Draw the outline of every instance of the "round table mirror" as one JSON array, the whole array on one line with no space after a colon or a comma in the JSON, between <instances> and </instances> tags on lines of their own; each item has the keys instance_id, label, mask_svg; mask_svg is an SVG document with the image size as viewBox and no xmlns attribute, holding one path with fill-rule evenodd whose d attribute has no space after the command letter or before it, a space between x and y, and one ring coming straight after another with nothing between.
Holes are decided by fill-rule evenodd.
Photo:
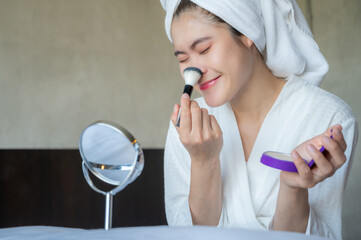
<instances>
[{"instance_id":1,"label":"round table mirror","mask_svg":"<svg viewBox=\"0 0 361 240\"><path fill-rule=\"evenodd\" d=\"M123 189L140 175L144 166L144 156L140 145L136 139L123 127L114 123L106 121L98 121L85 128L80 136L79 145L80 154L83 160L82 164L84 177L93 190L106 196L105 225L105 230L112 228L112 204L113 196ZM106 183L115 186L112 190L108 191L102 190L95 186L90 176L89 171L97 178Z\"/></svg>"}]
</instances>

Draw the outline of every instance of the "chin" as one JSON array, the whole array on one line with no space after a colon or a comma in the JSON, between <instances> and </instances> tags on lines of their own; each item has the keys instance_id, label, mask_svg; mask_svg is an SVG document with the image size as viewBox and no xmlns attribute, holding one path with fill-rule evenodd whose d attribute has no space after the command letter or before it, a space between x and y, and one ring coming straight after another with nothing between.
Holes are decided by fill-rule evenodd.
<instances>
[{"instance_id":1,"label":"chin","mask_svg":"<svg viewBox=\"0 0 361 240\"><path fill-rule=\"evenodd\" d=\"M218 97L203 96L205 101L208 106L213 107L218 107L224 105L227 101L224 100Z\"/></svg>"}]
</instances>

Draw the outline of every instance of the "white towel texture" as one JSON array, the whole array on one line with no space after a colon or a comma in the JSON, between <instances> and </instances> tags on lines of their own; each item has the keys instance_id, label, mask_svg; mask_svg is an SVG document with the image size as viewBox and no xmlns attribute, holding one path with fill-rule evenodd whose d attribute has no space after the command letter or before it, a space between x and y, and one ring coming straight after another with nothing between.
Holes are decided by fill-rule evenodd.
<instances>
[{"instance_id":1,"label":"white towel texture","mask_svg":"<svg viewBox=\"0 0 361 240\"><path fill-rule=\"evenodd\" d=\"M324 76L328 71L328 66L327 62L321 53L318 46L314 40L312 34L304 17L300 9L295 0L194 0L191 1L219 17L243 34L252 40L264 58L268 67L276 77L286 78L293 75L298 76L316 85L320 84ZM171 26L174 13L181 0L160 0L162 5L166 12L165 23L165 27L168 37L172 42L171 33Z\"/></svg>"}]
</instances>

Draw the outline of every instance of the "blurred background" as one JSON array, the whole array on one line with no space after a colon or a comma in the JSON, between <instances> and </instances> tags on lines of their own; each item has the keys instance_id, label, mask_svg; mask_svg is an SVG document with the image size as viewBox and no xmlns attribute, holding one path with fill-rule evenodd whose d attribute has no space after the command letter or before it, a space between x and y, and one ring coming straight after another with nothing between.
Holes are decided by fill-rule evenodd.
<instances>
[{"instance_id":1,"label":"blurred background","mask_svg":"<svg viewBox=\"0 0 361 240\"><path fill-rule=\"evenodd\" d=\"M158 0L0 0L0 160L2 164L0 172L0 227L8 227L6 214L10 214L14 211L8 206L11 196L5 176L17 178L16 169L21 165L20 159L13 156L33 157L29 160L36 164L36 156L42 156L44 164L48 158L56 162L67 161L62 154L70 154L80 168L80 160L77 155L78 139L83 129L93 122L104 119L116 122L125 127L138 138L146 152L159 167L157 174L162 175L162 153L173 105L179 101L183 85L171 44L167 38L164 29L164 12ZM361 0L297 0L309 23L315 38L330 66L330 70L320 87L340 97L351 106L360 124L361 121L361 14ZM359 142L345 194L343 206L343 239L359 239L361 235L361 202L358 197L361 190L361 153ZM47 223L39 222L18 222L14 221L12 225ZM159 176L159 187L163 188L162 183L162 176ZM164 224L164 215L162 219L153 224ZM42 151L43 155L32 155L35 151ZM52 159L44 151L51 152ZM159 206L163 204L159 198ZM4 197L5 191L9 197Z\"/></svg>"}]
</instances>

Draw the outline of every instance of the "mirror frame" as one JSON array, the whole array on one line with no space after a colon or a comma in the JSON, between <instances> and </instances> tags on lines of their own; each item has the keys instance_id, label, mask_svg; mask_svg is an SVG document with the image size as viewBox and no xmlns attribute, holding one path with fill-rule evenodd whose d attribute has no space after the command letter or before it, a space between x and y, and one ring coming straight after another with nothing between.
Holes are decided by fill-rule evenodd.
<instances>
[{"instance_id":1,"label":"mirror frame","mask_svg":"<svg viewBox=\"0 0 361 240\"><path fill-rule=\"evenodd\" d=\"M99 189L94 185L90 177L88 170L90 170L96 177L108 184L118 186L109 192L114 195L126 187L130 183L135 180L135 178L139 176L143 169L144 165L144 157L143 152L139 143L126 129L119 125L115 123L108 121L101 120L103 121L97 121L91 124L83 130L79 140L79 151L81 156L83 160L82 166L84 175L89 185L97 192L106 195L106 192ZM94 167L99 167L103 169L119 169L124 168L124 166L118 165L109 165L93 163L87 161L83 150L82 143L83 137L86 130L95 125L104 125L113 128L117 132L121 134L127 138L133 146L135 153L133 163L129 166L130 170L128 174L125 179L121 182L115 181L104 176L98 172L94 170ZM135 171L139 165L140 163L142 169Z\"/></svg>"}]
</instances>

